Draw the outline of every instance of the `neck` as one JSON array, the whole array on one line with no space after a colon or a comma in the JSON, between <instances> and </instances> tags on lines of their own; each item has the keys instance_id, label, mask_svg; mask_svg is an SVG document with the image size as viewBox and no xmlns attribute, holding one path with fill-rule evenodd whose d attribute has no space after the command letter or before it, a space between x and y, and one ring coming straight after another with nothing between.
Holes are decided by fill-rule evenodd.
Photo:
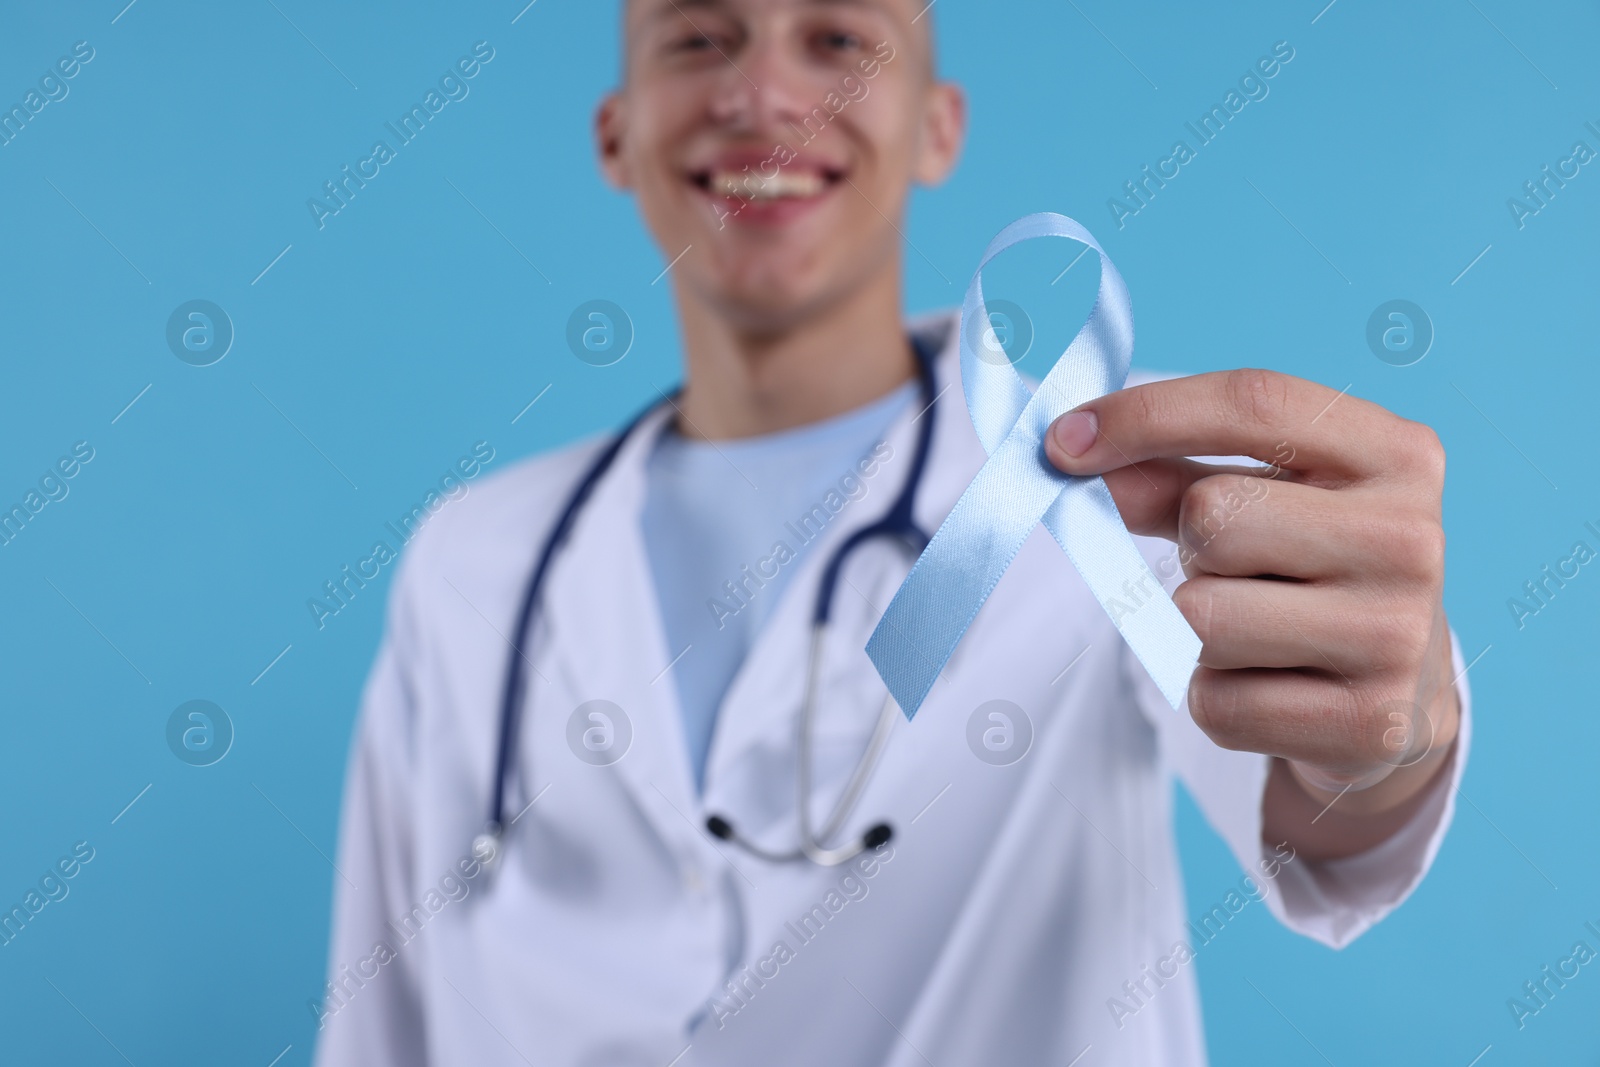
<instances>
[{"instance_id":1,"label":"neck","mask_svg":"<svg viewBox=\"0 0 1600 1067\"><path fill-rule=\"evenodd\" d=\"M771 433L827 419L882 397L915 375L914 356L901 323L898 270L887 270L825 310L782 330L757 332L733 323L684 289L677 293L682 322L687 380L679 405L678 429L687 436L717 440Z\"/></svg>"}]
</instances>

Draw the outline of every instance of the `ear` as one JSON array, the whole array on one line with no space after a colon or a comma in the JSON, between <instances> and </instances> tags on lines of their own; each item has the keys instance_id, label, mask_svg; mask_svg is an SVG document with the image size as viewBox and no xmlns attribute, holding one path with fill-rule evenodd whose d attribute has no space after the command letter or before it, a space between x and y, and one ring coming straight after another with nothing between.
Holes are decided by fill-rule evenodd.
<instances>
[{"instance_id":1,"label":"ear","mask_svg":"<svg viewBox=\"0 0 1600 1067\"><path fill-rule=\"evenodd\" d=\"M622 144L626 129L626 103L620 93L613 92L606 95L596 110L594 121L594 132L597 155L602 172L609 184L618 189L632 189L633 177L622 149Z\"/></svg>"},{"instance_id":2,"label":"ear","mask_svg":"<svg viewBox=\"0 0 1600 1067\"><path fill-rule=\"evenodd\" d=\"M954 168L961 154L967 123L967 110L964 92L958 85L948 82L935 82L929 86L923 110L913 171L913 179L922 185L940 184Z\"/></svg>"}]
</instances>

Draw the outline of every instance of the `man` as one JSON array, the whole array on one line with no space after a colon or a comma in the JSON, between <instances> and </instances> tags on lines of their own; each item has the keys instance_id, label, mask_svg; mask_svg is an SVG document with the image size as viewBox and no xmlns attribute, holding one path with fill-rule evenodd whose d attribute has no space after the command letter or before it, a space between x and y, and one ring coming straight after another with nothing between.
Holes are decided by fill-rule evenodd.
<instances>
[{"instance_id":1,"label":"man","mask_svg":"<svg viewBox=\"0 0 1600 1067\"><path fill-rule=\"evenodd\" d=\"M667 261L683 331L687 384L630 432L558 546L526 641L512 636L535 554L605 443L587 443L518 466L434 521L410 549L391 601L389 629L365 697L341 834L337 911L318 1062L336 1064L1068 1063L1202 1064L1192 956L1252 899L1320 942L1342 946L1397 905L1422 877L1448 824L1468 739L1458 657L1442 613L1441 448L1432 432L1362 401L1268 371L1243 371L1137 384L1056 421L1047 458L1069 474L1102 474L1149 558L1205 644L1184 712L1173 713L1053 541L1036 530L981 612L913 723L897 721L859 804L830 843L855 841L882 819L894 836L840 867L767 860L704 831L713 814L768 852L795 848L797 734L812 602L824 563L850 533L879 517L908 480L922 419L934 419L931 454L914 503L919 526L934 530L985 459L955 389L929 409L914 393L920 351L946 385L958 376L954 316L902 323L900 229L910 186L940 182L957 162L966 117L960 89L936 79L927 14L918 0L630 0L623 86L599 106L595 134L605 176L633 194ZM884 691L861 649L910 562L882 545L845 566L820 664L811 763L811 826L823 822L866 747ZM1172 838L1169 781L1183 779L1247 872L1188 930ZM495 790L501 685L509 661L524 674L524 709L511 746L504 837L474 846ZM1202 467L1193 456L1242 455L1274 466Z\"/></svg>"}]
</instances>

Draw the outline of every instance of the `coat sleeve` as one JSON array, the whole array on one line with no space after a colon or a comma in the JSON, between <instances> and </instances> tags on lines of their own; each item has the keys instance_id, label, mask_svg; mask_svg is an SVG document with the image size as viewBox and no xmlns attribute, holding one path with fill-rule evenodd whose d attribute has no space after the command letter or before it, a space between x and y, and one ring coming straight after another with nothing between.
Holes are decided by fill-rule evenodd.
<instances>
[{"instance_id":1,"label":"coat sleeve","mask_svg":"<svg viewBox=\"0 0 1600 1067\"><path fill-rule=\"evenodd\" d=\"M1226 750L1214 744L1193 721L1185 704L1175 713L1130 650L1123 646L1124 660L1138 704L1155 729L1165 766L1185 785L1212 828L1224 839L1242 868L1262 885L1268 907L1288 928L1334 948L1342 948L1394 910L1416 888L1431 865L1454 815L1456 795L1471 744L1471 700L1460 645L1452 632L1451 645L1461 721L1454 752L1429 789L1429 797L1409 823L1389 839L1367 852L1335 861L1283 861L1280 854L1263 840L1263 797L1272 758L1259 754ZM1137 538L1157 576L1175 575L1163 583L1170 591L1183 577L1172 561L1176 548L1165 541Z\"/></svg>"},{"instance_id":2,"label":"coat sleeve","mask_svg":"<svg viewBox=\"0 0 1600 1067\"><path fill-rule=\"evenodd\" d=\"M385 636L365 687L346 780L340 828L328 981L319 1014L316 1067L378 1064L421 1067L426 1062L425 1023L421 993L422 944L403 945L388 926L390 919L405 915L414 899L414 815L408 782L414 762L417 704L413 680L420 648L406 578L406 561L402 561L388 608Z\"/></svg>"}]
</instances>

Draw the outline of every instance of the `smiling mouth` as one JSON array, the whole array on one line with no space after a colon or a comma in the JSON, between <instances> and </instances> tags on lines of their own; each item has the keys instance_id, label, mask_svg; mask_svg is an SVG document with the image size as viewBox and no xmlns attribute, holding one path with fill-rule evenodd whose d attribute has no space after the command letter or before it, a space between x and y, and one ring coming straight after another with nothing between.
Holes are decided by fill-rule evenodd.
<instances>
[{"instance_id":1,"label":"smiling mouth","mask_svg":"<svg viewBox=\"0 0 1600 1067\"><path fill-rule=\"evenodd\" d=\"M786 200L807 200L822 196L845 177L844 171L826 167L817 169L783 168L774 175L768 176L742 171L711 169L691 172L690 182L711 196L753 203L773 203Z\"/></svg>"}]
</instances>

